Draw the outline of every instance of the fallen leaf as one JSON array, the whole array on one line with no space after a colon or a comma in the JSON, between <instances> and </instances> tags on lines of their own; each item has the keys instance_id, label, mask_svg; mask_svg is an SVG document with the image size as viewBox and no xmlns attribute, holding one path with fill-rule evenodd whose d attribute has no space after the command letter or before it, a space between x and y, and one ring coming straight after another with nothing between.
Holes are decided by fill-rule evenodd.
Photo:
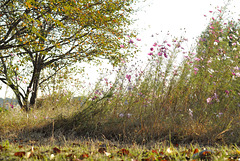
<instances>
[{"instance_id":1,"label":"fallen leaf","mask_svg":"<svg viewBox=\"0 0 240 161\"><path fill-rule=\"evenodd\" d=\"M22 157L24 157L26 153L24 152L17 152L13 155L15 156Z\"/></svg>"},{"instance_id":2,"label":"fallen leaf","mask_svg":"<svg viewBox=\"0 0 240 161\"><path fill-rule=\"evenodd\" d=\"M88 158L90 156L86 153L82 153L84 154L81 154L79 159L83 160L84 158Z\"/></svg>"},{"instance_id":3,"label":"fallen leaf","mask_svg":"<svg viewBox=\"0 0 240 161\"><path fill-rule=\"evenodd\" d=\"M116 153L121 156L125 155L124 156L130 155L129 154L129 150L123 149L122 149Z\"/></svg>"},{"instance_id":4,"label":"fallen leaf","mask_svg":"<svg viewBox=\"0 0 240 161\"><path fill-rule=\"evenodd\" d=\"M158 155L158 154L157 150L152 150L152 153L154 153Z\"/></svg>"},{"instance_id":5,"label":"fallen leaf","mask_svg":"<svg viewBox=\"0 0 240 161\"><path fill-rule=\"evenodd\" d=\"M53 149L54 154L55 153L61 153L61 150L55 147Z\"/></svg>"},{"instance_id":6,"label":"fallen leaf","mask_svg":"<svg viewBox=\"0 0 240 161\"><path fill-rule=\"evenodd\" d=\"M193 154L195 154L199 152L199 150L197 148L195 149Z\"/></svg>"}]
</instances>

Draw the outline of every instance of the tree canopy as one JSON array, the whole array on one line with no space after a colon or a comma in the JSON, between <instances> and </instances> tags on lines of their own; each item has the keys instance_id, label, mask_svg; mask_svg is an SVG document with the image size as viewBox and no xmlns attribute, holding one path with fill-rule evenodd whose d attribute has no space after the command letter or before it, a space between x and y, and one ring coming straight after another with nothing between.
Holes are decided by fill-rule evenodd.
<instances>
[{"instance_id":1,"label":"tree canopy","mask_svg":"<svg viewBox=\"0 0 240 161\"><path fill-rule=\"evenodd\" d=\"M133 32L128 31L128 27L132 21L129 16L134 12L131 6L136 1L132 0L43 0L2 0L0 3L0 57L1 61L0 66L0 80L12 89L16 96L21 107L26 110L30 109L29 103L34 106L38 90L40 84L47 81L62 69L70 66L77 62L88 61L98 58L107 59L114 65L118 63L121 59L126 56L120 49L122 47L127 48L132 42L129 37L134 36ZM41 76L44 71L54 71L52 72L46 72L50 75Z\"/></svg>"}]
</instances>

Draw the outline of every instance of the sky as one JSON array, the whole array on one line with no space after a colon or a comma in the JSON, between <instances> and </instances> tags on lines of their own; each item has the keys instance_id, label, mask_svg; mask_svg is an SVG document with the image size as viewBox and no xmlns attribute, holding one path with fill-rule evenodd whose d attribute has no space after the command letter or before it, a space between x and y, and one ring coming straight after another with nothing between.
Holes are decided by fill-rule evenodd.
<instances>
[{"instance_id":1,"label":"sky","mask_svg":"<svg viewBox=\"0 0 240 161\"><path fill-rule=\"evenodd\" d=\"M213 15L208 11L215 11L217 7L221 8L227 0L203 0L199 1L195 0L146 0L146 2L142 3L138 6L141 10L134 15L133 16L134 19L139 19L130 27L139 31L138 37L142 40L137 44L141 51L138 53L141 57L145 57L153 43L157 39L164 39L168 33L174 37L184 36L189 40L187 46L190 49L193 42L196 37L200 35L202 31L206 28L210 19ZM240 6L236 4L239 3L239 0L233 0L229 7L232 11L228 14L235 19L240 19ZM89 78L93 81L98 79L98 73L95 72L98 67L93 67L85 64ZM13 97L13 94L10 89L3 86L2 90L0 90L0 97ZM154 38L150 35L156 35L157 32L158 36Z\"/></svg>"}]
</instances>

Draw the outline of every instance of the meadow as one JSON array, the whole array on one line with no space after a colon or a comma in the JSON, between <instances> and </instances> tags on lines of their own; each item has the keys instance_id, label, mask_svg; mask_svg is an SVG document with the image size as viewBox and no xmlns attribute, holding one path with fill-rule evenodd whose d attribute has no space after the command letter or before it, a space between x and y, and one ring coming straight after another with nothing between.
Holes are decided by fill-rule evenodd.
<instances>
[{"instance_id":1,"label":"meadow","mask_svg":"<svg viewBox=\"0 0 240 161\"><path fill-rule=\"evenodd\" d=\"M38 100L35 108L29 112L10 110L2 110L0 114L1 123L0 130L0 160L7 160L24 159L35 160L39 159L46 160L81 160L85 159L94 160L239 160L240 156L239 148L240 144L240 70L239 55L240 51L239 42L240 33L239 22L228 21L224 23L219 13L218 17L213 18L207 28L198 39L195 51L185 52L182 44L188 40L181 38L174 38L160 42L155 42L149 49L147 65L143 69L140 62L134 62L130 67L123 59L121 64L107 74L116 73L116 78L111 82L108 77L102 77L92 91L78 99L73 99L73 93L60 88L57 92L42 97ZM180 53L184 59L180 64L175 64ZM128 41L132 43L141 39Z\"/></svg>"}]
</instances>

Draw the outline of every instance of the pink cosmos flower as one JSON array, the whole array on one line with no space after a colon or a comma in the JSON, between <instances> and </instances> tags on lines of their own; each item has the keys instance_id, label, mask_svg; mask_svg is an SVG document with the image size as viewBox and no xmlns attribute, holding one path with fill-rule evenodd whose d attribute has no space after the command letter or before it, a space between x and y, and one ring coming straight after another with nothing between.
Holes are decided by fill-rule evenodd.
<instances>
[{"instance_id":1,"label":"pink cosmos flower","mask_svg":"<svg viewBox=\"0 0 240 161\"><path fill-rule=\"evenodd\" d=\"M167 54L165 52L164 54L165 58L167 58Z\"/></svg>"},{"instance_id":2,"label":"pink cosmos flower","mask_svg":"<svg viewBox=\"0 0 240 161\"><path fill-rule=\"evenodd\" d=\"M230 92L227 90L225 90L225 93L228 95Z\"/></svg>"},{"instance_id":3,"label":"pink cosmos flower","mask_svg":"<svg viewBox=\"0 0 240 161\"><path fill-rule=\"evenodd\" d=\"M214 27L212 26L210 26L210 29L214 29Z\"/></svg>"},{"instance_id":4,"label":"pink cosmos flower","mask_svg":"<svg viewBox=\"0 0 240 161\"><path fill-rule=\"evenodd\" d=\"M196 57L195 59L196 61L200 61L200 59Z\"/></svg>"},{"instance_id":5,"label":"pink cosmos flower","mask_svg":"<svg viewBox=\"0 0 240 161\"><path fill-rule=\"evenodd\" d=\"M134 43L132 39L130 39L129 43Z\"/></svg>"},{"instance_id":6,"label":"pink cosmos flower","mask_svg":"<svg viewBox=\"0 0 240 161\"><path fill-rule=\"evenodd\" d=\"M131 81L131 75L126 75L126 79L127 78L130 83Z\"/></svg>"},{"instance_id":7,"label":"pink cosmos flower","mask_svg":"<svg viewBox=\"0 0 240 161\"><path fill-rule=\"evenodd\" d=\"M154 54L152 53L148 53L148 55L152 56Z\"/></svg>"},{"instance_id":8,"label":"pink cosmos flower","mask_svg":"<svg viewBox=\"0 0 240 161\"><path fill-rule=\"evenodd\" d=\"M211 103L212 99L213 98L207 98L207 103Z\"/></svg>"}]
</instances>

